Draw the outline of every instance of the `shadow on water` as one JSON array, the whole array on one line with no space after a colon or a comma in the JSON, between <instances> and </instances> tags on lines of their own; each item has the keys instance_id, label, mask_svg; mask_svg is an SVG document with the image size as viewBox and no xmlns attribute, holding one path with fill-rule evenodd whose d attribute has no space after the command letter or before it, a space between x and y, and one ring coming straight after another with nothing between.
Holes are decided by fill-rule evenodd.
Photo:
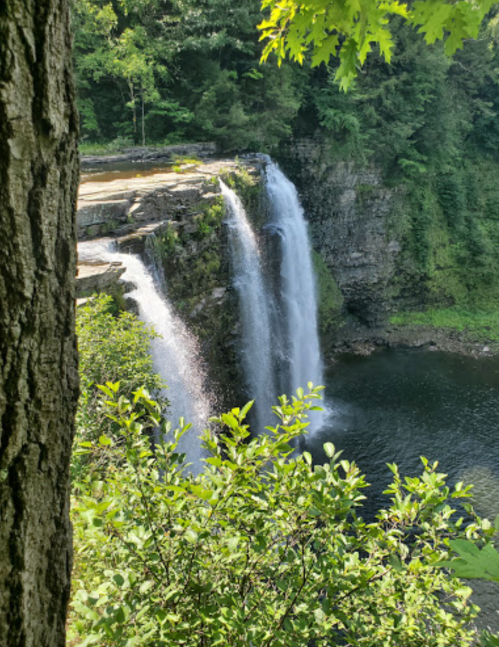
<instances>
[{"instance_id":1,"label":"shadow on water","mask_svg":"<svg viewBox=\"0 0 499 647\"><path fill-rule=\"evenodd\" d=\"M386 350L367 357L347 356L339 358L326 377L328 407L331 411L329 421L320 432L306 438L305 444L317 463L326 460L322 447L326 441L333 442L347 460L356 462L372 486L365 493L368 497L363 513L364 518L372 518L380 507L385 507L390 501L382 492L391 481L391 473L385 463L397 462L401 475L415 476L421 472L420 455L439 463L439 470L447 474L450 485L462 480L467 484L474 484L475 508L483 516L493 519L499 512L499 358L475 359L439 353L431 353L412 350ZM478 583L476 600L483 610L481 626L489 625L499 632L499 586Z\"/></svg>"}]
</instances>

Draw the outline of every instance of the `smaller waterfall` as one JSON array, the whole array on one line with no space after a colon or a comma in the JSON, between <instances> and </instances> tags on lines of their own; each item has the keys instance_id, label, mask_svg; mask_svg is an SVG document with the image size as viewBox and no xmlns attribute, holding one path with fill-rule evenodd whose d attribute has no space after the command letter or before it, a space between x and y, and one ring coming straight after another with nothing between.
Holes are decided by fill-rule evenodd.
<instances>
[{"instance_id":1,"label":"smaller waterfall","mask_svg":"<svg viewBox=\"0 0 499 647\"><path fill-rule=\"evenodd\" d=\"M254 417L257 432L261 433L272 420L271 406L276 404L276 392L273 375L270 320L267 294L264 283L257 240L238 196L222 182L220 183L228 217L226 222L229 234L229 243L234 275L233 284L238 293L240 304L242 335L242 352L243 366L247 384L249 398L255 400Z\"/></svg>"},{"instance_id":2,"label":"smaller waterfall","mask_svg":"<svg viewBox=\"0 0 499 647\"><path fill-rule=\"evenodd\" d=\"M306 222L295 186L286 177L270 158L266 158L266 190L269 198L270 214L268 229L279 236L280 247L279 314L274 320L275 335L278 340L281 354L285 356L284 379L284 387L288 395L294 394L298 387L306 388L308 382L313 382L314 386L324 384L323 373L317 326L317 303L315 279ZM322 425L322 413L315 412L310 415L310 432L317 430Z\"/></svg>"},{"instance_id":3,"label":"smaller waterfall","mask_svg":"<svg viewBox=\"0 0 499 647\"><path fill-rule=\"evenodd\" d=\"M78 249L80 259L95 259L121 262L127 268L123 278L133 283L137 288L128 294L138 303L140 319L146 323L151 324L161 337L153 340L151 347L155 369L163 378L169 387L164 394L170 401L169 418L174 429L178 424L180 416L194 425L182 438L179 445L179 450L186 454L187 460L192 463L191 472L198 473L202 468L201 461L203 454L198 436L207 424L210 413L210 402L204 386L204 375L198 363L199 353L195 339L174 312L166 297L157 290L152 275L138 256L113 252L111 240L107 245L100 241L80 243Z\"/></svg>"}]
</instances>

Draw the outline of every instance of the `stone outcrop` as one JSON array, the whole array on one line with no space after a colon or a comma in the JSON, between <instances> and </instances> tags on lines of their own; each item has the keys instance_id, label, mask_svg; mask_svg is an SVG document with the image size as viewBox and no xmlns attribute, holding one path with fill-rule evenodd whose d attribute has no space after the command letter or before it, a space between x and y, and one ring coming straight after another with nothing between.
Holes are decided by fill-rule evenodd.
<instances>
[{"instance_id":1,"label":"stone outcrop","mask_svg":"<svg viewBox=\"0 0 499 647\"><path fill-rule=\"evenodd\" d=\"M223 222L225 213L218 178L237 181L240 190L256 188L260 177L260 168L246 161L243 172L236 160L217 160L202 164L184 164L175 172L166 168L140 177L124 178L103 182L89 180L81 185L78 204L78 229L80 241L104 237L114 240L120 251L138 254L149 264L152 260L163 269L170 301L199 340L202 354L208 370L210 384L216 385L222 409L242 400L239 391L242 382L236 348L238 329L238 300L232 289L225 228ZM121 306L136 312L136 304L125 295L126 289L121 279L124 269L119 263L83 261L79 264L78 297L85 298L96 292L105 292L117 296Z\"/></svg>"},{"instance_id":2,"label":"stone outcrop","mask_svg":"<svg viewBox=\"0 0 499 647\"><path fill-rule=\"evenodd\" d=\"M78 235L80 240L105 236L111 234L115 237L128 235L139 228L154 222L178 221L190 215L202 203L213 203L219 193L216 179L219 175L236 170L238 165L232 160L220 160L199 165L189 164L180 166L177 173L167 169L144 176L121 179L105 182L93 182L91 178L80 186L77 217Z\"/></svg>"},{"instance_id":3,"label":"stone outcrop","mask_svg":"<svg viewBox=\"0 0 499 647\"><path fill-rule=\"evenodd\" d=\"M120 278L126 270L120 262L108 262L90 260L78 263L78 274L76 280L78 297L84 297L96 292L98 293L103 292L114 293L118 289Z\"/></svg>"}]
</instances>

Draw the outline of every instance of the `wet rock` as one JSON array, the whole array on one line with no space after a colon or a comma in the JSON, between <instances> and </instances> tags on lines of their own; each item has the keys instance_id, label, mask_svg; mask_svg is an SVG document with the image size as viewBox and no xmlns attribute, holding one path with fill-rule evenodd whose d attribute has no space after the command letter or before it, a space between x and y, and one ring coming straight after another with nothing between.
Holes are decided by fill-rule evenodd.
<instances>
[{"instance_id":1,"label":"wet rock","mask_svg":"<svg viewBox=\"0 0 499 647\"><path fill-rule=\"evenodd\" d=\"M79 307L83 306L90 302L95 298L93 297L81 297L83 298L78 298L76 301L76 306Z\"/></svg>"},{"instance_id":2,"label":"wet rock","mask_svg":"<svg viewBox=\"0 0 499 647\"><path fill-rule=\"evenodd\" d=\"M167 222L162 221L149 223L136 229L132 229L131 232L117 238L117 243L119 250L127 253L131 253L140 255L144 253L148 238L154 234L160 234L167 226Z\"/></svg>"},{"instance_id":3,"label":"wet rock","mask_svg":"<svg viewBox=\"0 0 499 647\"><path fill-rule=\"evenodd\" d=\"M119 199L115 200L97 200L85 202L78 208L77 217L77 225L79 237L92 236L95 232L99 235L106 234L118 227L120 223L127 222L127 216L130 205L130 201L126 199Z\"/></svg>"},{"instance_id":4,"label":"wet rock","mask_svg":"<svg viewBox=\"0 0 499 647\"><path fill-rule=\"evenodd\" d=\"M120 278L126 270L120 262L88 261L78 263L78 274L76 279L77 297L83 297L96 292L112 292L116 290Z\"/></svg>"},{"instance_id":5,"label":"wet rock","mask_svg":"<svg viewBox=\"0 0 499 647\"><path fill-rule=\"evenodd\" d=\"M227 288L223 287L219 288L215 288L212 292L212 299L218 301L222 300L225 296L227 292Z\"/></svg>"},{"instance_id":6,"label":"wet rock","mask_svg":"<svg viewBox=\"0 0 499 647\"><path fill-rule=\"evenodd\" d=\"M138 317L139 315L139 307L138 303L133 297L127 296L126 295L124 303L124 307L126 311L131 313Z\"/></svg>"}]
</instances>

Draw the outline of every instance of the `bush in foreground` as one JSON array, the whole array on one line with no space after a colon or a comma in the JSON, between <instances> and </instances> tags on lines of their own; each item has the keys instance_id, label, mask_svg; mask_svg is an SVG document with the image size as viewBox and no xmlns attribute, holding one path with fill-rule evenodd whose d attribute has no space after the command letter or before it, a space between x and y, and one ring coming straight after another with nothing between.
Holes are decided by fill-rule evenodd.
<instances>
[{"instance_id":1,"label":"bush in foreground","mask_svg":"<svg viewBox=\"0 0 499 647\"><path fill-rule=\"evenodd\" d=\"M70 633L79 645L160 646L168 645L270 647L315 645L429 647L471 645L476 635L471 623L478 609L468 600L472 590L437 565L450 556L449 539L479 537L484 531L478 519L466 526L452 505L470 495L460 483L451 491L445 484L445 476L425 460L421 477L401 480L395 466L391 466L394 478L388 489L392 506L380 512L375 523L366 524L359 515L365 482L356 465L343 460L330 442L324 448L331 462L313 466L310 454L295 455L292 445L306 427L307 412L319 397L318 388L289 402L285 397L274 410L280 421L268 434L253 439L244 421L250 405L223 415L216 422L221 429L204 433L204 442L209 454L203 474L193 477L186 468L184 455L177 453L177 438L190 431L187 425L152 449L142 427L159 423L160 409L143 390L135 393L133 403L117 395L120 386L109 383L104 388L109 414L123 437L119 442L101 436L98 451L109 466L104 480L90 470L78 487L73 513L77 564Z\"/></svg>"}]
</instances>

